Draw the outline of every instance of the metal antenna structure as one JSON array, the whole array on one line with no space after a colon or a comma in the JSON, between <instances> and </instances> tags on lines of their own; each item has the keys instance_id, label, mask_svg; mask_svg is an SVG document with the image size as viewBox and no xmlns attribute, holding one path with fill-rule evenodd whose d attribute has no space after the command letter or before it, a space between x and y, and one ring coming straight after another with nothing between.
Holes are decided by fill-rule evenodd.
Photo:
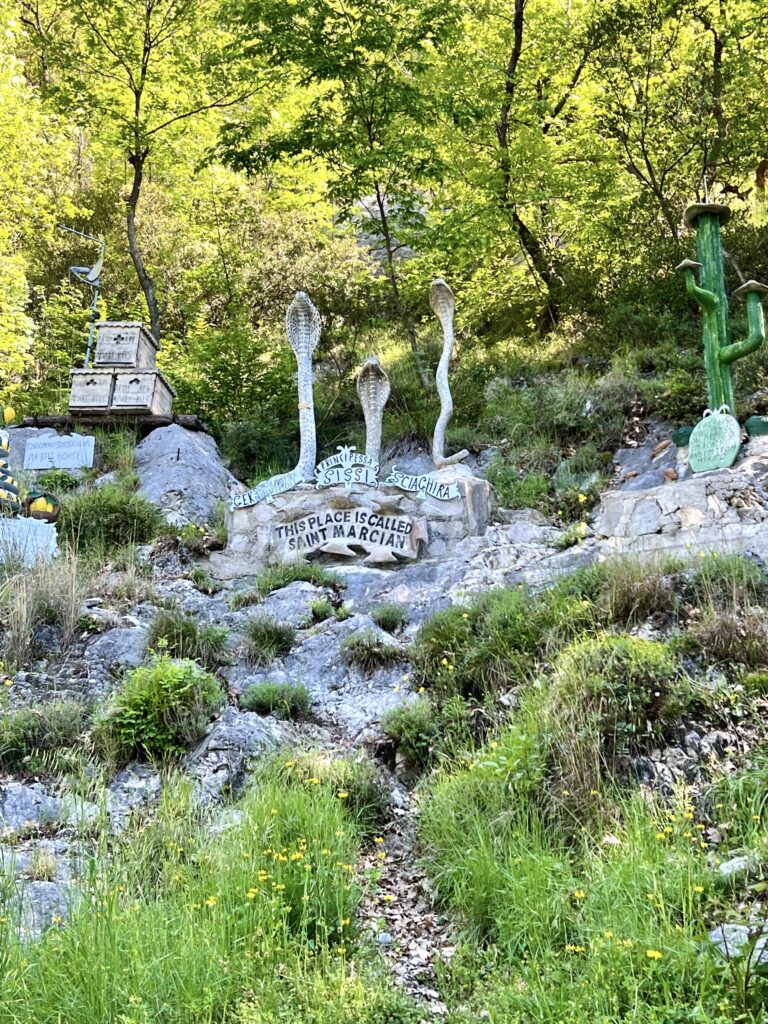
<instances>
[{"instance_id":1,"label":"metal antenna structure","mask_svg":"<svg viewBox=\"0 0 768 1024\"><path fill-rule=\"evenodd\" d=\"M97 306L101 281L100 281L105 255L105 242L99 238L64 225L59 225L59 229L96 243L100 248L99 254L92 266L72 266L68 268L70 278L74 278L92 289L92 300L90 306L91 313L87 348L84 367L89 369L97 314Z\"/></svg>"}]
</instances>

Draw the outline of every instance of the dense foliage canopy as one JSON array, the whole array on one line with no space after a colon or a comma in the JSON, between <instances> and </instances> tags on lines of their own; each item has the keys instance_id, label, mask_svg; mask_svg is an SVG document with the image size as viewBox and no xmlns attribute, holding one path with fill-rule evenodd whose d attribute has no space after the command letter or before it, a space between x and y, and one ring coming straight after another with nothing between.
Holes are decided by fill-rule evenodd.
<instances>
[{"instance_id":1,"label":"dense foliage canopy","mask_svg":"<svg viewBox=\"0 0 768 1024\"><path fill-rule=\"evenodd\" d=\"M681 215L689 201L708 197L729 203L734 214L726 235L729 281L768 276L766 208L768 98L764 86L768 12L758 0L488 0L482 3L386 0L374 5L345 0L115 0L107 6L88 0L0 0L0 200L0 396L29 413L65 407L69 371L84 355L88 295L68 281L67 267L94 259L96 247L56 229L63 223L107 240L101 315L148 320L162 339L162 365L179 392L178 410L202 413L221 437L237 437L236 463L244 473L292 458L296 427L291 358L280 326L286 304L297 287L309 292L324 317L318 408L322 445L354 430L358 419L351 382L361 356L376 350L394 379L388 434L430 434L438 329L427 305L428 282L439 273L457 292L460 337L456 355L457 429L470 424L487 440L504 434L504 424L488 412L490 381L529 383L531 375L574 364L595 377L619 369L648 407L679 421L689 414L677 374L699 371L694 312L671 268L693 249ZM763 382L758 358L741 397Z\"/></svg>"}]
</instances>

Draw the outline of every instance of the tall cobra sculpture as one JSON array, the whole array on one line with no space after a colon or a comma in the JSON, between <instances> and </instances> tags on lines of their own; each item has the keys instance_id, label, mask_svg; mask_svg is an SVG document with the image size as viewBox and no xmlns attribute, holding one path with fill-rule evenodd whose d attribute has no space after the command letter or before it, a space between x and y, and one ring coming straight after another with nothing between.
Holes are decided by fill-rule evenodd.
<instances>
[{"instance_id":1,"label":"tall cobra sculpture","mask_svg":"<svg viewBox=\"0 0 768 1024\"><path fill-rule=\"evenodd\" d=\"M429 300L432 309L440 321L444 336L443 349L436 373L436 382L441 404L441 410L434 431L432 447L432 457L435 467L439 468L459 462L466 458L470 452L465 449L449 457L445 457L445 431L453 413L453 403L448 380L449 365L454 345L453 321L455 306L455 299L451 289L443 279L437 279L431 284Z\"/></svg>"},{"instance_id":2,"label":"tall cobra sculpture","mask_svg":"<svg viewBox=\"0 0 768 1024\"><path fill-rule=\"evenodd\" d=\"M357 390L362 407L366 426L366 456L372 459L378 464L380 460L383 412L391 390L389 379L386 373L382 368L377 357L371 356L364 361L357 380Z\"/></svg>"},{"instance_id":3,"label":"tall cobra sculpture","mask_svg":"<svg viewBox=\"0 0 768 1024\"><path fill-rule=\"evenodd\" d=\"M297 360L300 433L300 451L298 465L289 472L276 475L262 482L244 494L232 494L231 509L247 507L265 499L269 504L275 495L291 490L301 482L313 480L316 458L316 430L314 414L312 357L319 340L321 327L320 314L304 292L298 291L287 310L285 323L287 336Z\"/></svg>"},{"instance_id":4,"label":"tall cobra sculpture","mask_svg":"<svg viewBox=\"0 0 768 1024\"><path fill-rule=\"evenodd\" d=\"M288 308L285 322L287 336L296 357L298 370L298 403L300 426L300 450L299 461L295 471L299 473L302 481L313 481L316 459L316 430L313 399L313 377L312 358L319 341L321 329L320 314L305 292L298 291Z\"/></svg>"}]
</instances>

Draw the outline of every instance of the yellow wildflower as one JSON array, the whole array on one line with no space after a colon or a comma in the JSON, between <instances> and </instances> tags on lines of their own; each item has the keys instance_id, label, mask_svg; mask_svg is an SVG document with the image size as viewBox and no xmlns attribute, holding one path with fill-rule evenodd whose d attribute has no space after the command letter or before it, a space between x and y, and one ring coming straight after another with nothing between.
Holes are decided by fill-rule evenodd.
<instances>
[{"instance_id":1,"label":"yellow wildflower","mask_svg":"<svg viewBox=\"0 0 768 1024\"><path fill-rule=\"evenodd\" d=\"M647 949L646 952L646 957L652 960L658 961L662 958L662 954L660 951L653 949Z\"/></svg>"}]
</instances>

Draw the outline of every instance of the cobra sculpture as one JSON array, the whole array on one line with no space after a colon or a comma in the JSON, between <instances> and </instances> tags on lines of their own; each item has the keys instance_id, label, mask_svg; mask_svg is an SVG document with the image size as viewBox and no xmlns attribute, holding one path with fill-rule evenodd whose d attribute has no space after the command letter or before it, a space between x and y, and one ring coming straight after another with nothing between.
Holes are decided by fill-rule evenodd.
<instances>
[{"instance_id":1,"label":"cobra sculpture","mask_svg":"<svg viewBox=\"0 0 768 1024\"><path fill-rule=\"evenodd\" d=\"M374 460L378 466L380 459L383 412L391 390L389 379L386 373L382 368L377 357L371 356L364 361L357 379L357 390L363 411L366 427L366 456Z\"/></svg>"},{"instance_id":2,"label":"cobra sculpture","mask_svg":"<svg viewBox=\"0 0 768 1024\"><path fill-rule=\"evenodd\" d=\"M312 357L320 338L321 324L320 315L306 293L298 290L287 310L285 324L287 337L296 357L298 372L298 401L300 432L300 451L298 465L289 472L273 476L248 492L249 499L246 504L254 504L265 499L269 504L274 495L291 490L301 482L313 480L316 458L316 430L314 414Z\"/></svg>"},{"instance_id":3,"label":"cobra sculpture","mask_svg":"<svg viewBox=\"0 0 768 1024\"><path fill-rule=\"evenodd\" d=\"M466 458L470 452L465 449L449 457L445 457L445 431L453 413L453 403L448 380L449 365L454 345L453 321L455 306L453 291L443 279L436 279L431 285L429 298L430 306L440 321L444 337L443 348L436 374L436 383L441 405L441 410L434 430L432 448L432 457L435 467L439 468L459 462Z\"/></svg>"}]
</instances>

